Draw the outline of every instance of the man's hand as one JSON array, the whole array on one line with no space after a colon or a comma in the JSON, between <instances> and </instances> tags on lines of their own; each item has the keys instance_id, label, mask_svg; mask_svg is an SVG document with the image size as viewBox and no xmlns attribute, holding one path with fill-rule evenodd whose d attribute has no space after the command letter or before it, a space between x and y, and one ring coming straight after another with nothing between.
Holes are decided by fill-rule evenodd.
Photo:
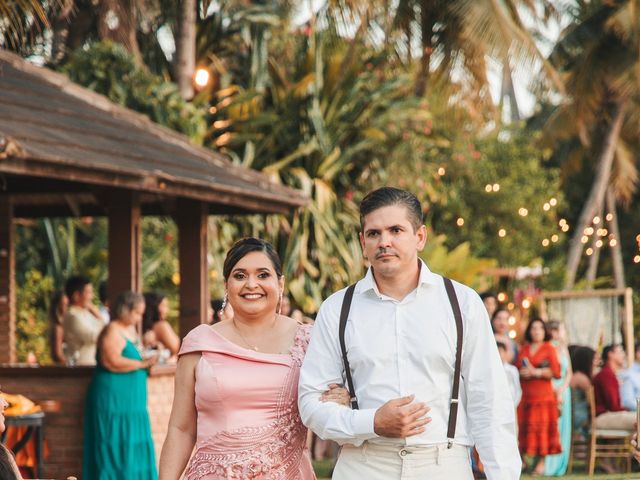
<instances>
[{"instance_id":1,"label":"man's hand","mask_svg":"<svg viewBox=\"0 0 640 480\"><path fill-rule=\"evenodd\" d=\"M416 395L411 395L404 397L391 400L386 403L376 411L374 419L374 429L375 433L381 436L391 438L403 438L423 433L425 430L424 426L430 422L432 418L424 416L431 410L425 403L412 403Z\"/></svg>"},{"instance_id":2,"label":"man's hand","mask_svg":"<svg viewBox=\"0 0 640 480\"><path fill-rule=\"evenodd\" d=\"M638 448L638 444L637 433L634 433L633 437L632 438L631 443L634 448L633 453L633 455L636 460L636 461L640 462L640 451Z\"/></svg>"}]
</instances>

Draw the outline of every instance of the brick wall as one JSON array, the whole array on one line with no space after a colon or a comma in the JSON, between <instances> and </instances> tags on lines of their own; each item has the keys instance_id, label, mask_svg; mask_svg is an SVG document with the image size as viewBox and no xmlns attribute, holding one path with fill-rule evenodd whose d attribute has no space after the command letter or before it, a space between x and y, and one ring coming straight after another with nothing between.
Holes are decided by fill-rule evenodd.
<instances>
[{"instance_id":1,"label":"brick wall","mask_svg":"<svg viewBox=\"0 0 640 480\"><path fill-rule=\"evenodd\" d=\"M0 367L0 383L4 392L11 393L20 393L37 402L43 400L58 400L61 404L61 411L57 413L47 413L45 420L45 437L49 450L49 456L45 461L42 478L66 479L68 475L75 475L81 480L84 402L87 388L93 371L92 367L78 367L74 368L58 367L20 368ZM153 438L158 461L162 444L166 435L167 425L173 398L173 373L176 367L164 366L153 372L148 381L148 405L151 421Z\"/></svg>"}]
</instances>

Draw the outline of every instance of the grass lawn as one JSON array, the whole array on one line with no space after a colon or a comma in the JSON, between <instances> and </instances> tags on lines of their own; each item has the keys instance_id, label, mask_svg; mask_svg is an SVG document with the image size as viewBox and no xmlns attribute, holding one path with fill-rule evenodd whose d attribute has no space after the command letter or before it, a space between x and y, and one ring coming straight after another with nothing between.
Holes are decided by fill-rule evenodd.
<instances>
[{"instance_id":1,"label":"grass lawn","mask_svg":"<svg viewBox=\"0 0 640 480\"><path fill-rule=\"evenodd\" d=\"M322 461L314 461L313 464L316 474L320 480L326 480L330 478L329 476L332 464L331 460L326 460ZM633 472L629 474L613 474L609 475L596 473L593 478L599 480L623 480L640 479L640 472ZM581 473L582 468L577 466L578 473L576 473L562 477L544 477L524 475L520 478L523 480L538 480L541 478L560 478L570 480L587 479L590 477L585 473Z\"/></svg>"}]
</instances>

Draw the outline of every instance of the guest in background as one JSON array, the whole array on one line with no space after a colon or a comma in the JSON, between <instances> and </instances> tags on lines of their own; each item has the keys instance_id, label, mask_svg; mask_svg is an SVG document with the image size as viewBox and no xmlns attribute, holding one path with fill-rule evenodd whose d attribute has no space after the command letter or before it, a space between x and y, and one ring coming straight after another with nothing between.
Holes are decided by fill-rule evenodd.
<instances>
[{"instance_id":1,"label":"guest in background","mask_svg":"<svg viewBox=\"0 0 640 480\"><path fill-rule=\"evenodd\" d=\"M494 313L499 308L499 303L496 295L492 292L487 291L479 295L487 311L489 318L492 318Z\"/></svg>"},{"instance_id":2,"label":"guest in background","mask_svg":"<svg viewBox=\"0 0 640 480\"><path fill-rule=\"evenodd\" d=\"M85 405L83 457L83 478L94 480L153 480L157 478L156 462L147 407L147 369L156 363L157 355L143 360L135 345L137 341L136 326L140 323L145 307L143 295L128 291L119 294L111 310L113 319L100 336L97 354L97 365L89 387Z\"/></svg>"},{"instance_id":3,"label":"guest in background","mask_svg":"<svg viewBox=\"0 0 640 480\"><path fill-rule=\"evenodd\" d=\"M508 356L507 357L509 363L514 363L518 355L518 346L514 340L509 335L509 319L511 315L509 311L503 308L496 309L491 317L491 325L496 341L504 343L507 347Z\"/></svg>"},{"instance_id":4,"label":"guest in background","mask_svg":"<svg viewBox=\"0 0 640 480\"><path fill-rule=\"evenodd\" d=\"M105 325L109 323L110 319L109 303L108 299L107 290L107 281L102 281L99 285L98 290L99 302L100 300L99 312L102 318L105 323Z\"/></svg>"},{"instance_id":5,"label":"guest in background","mask_svg":"<svg viewBox=\"0 0 640 480\"><path fill-rule=\"evenodd\" d=\"M544 472L546 476L564 476L568 467L572 433L572 418L571 391L569 387L572 376L572 371L569 353L567 348L566 333L563 325L556 321L550 321L548 325L552 340L552 344L556 350L560 364L561 370L561 375L559 379L552 379L552 382L559 408L560 414L558 423L562 452L555 455L549 455L545 461L545 468Z\"/></svg>"},{"instance_id":6,"label":"guest in background","mask_svg":"<svg viewBox=\"0 0 640 480\"><path fill-rule=\"evenodd\" d=\"M210 305L211 303L212 315L210 325L215 324L222 320L220 314L223 307L224 306L223 299L217 298L210 301Z\"/></svg>"},{"instance_id":7,"label":"guest in background","mask_svg":"<svg viewBox=\"0 0 640 480\"><path fill-rule=\"evenodd\" d=\"M514 410L518 408L522 395L522 391L520 383L520 378L518 369L508 361L509 354L507 346L502 342L497 342L498 349L509 384L509 388L514 404Z\"/></svg>"},{"instance_id":8,"label":"guest in background","mask_svg":"<svg viewBox=\"0 0 640 480\"><path fill-rule=\"evenodd\" d=\"M520 350L516 365L519 369L523 394L518 410L519 432L519 444L522 453L532 457L534 463L533 474L540 475L544 473L546 456L562 452L558 428L558 411L557 398L551 382L551 378L560 378L561 370L556 351L549 341L551 337L543 320L539 318L533 318L529 323L525 332L525 344Z\"/></svg>"},{"instance_id":9,"label":"guest in background","mask_svg":"<svg viewBox=\"0 0 640 480\"><path fill-rule=\"evenodd\" d=\"M63 322L68 306L68 296L62 291L58 291L52 296L49 309L49 333L50 353L53 362L57 364L65 364L64 343L64 333Z\"/></svg>"},{"instance_id":10,"label":"guest in background","mask_svg":"<svg viewBox=\"0 0 640 480\"><path fill-rule=\"evenodd\" d=\"M620 382L620 393L622 406L629 411L637 411L636 399L640 397L640 343L636 343L635 348L635 361L627 369L623 370L618 378Z\"/></svg>"},{"instance_id":11,"label":"guest in background","mask_svg":"<svg viewBox=\"0 0 640 480\"><path fill-rule=\"evenodd\" d=\"M596 413L595 426L600 429L612 429L634 431L635 413L625 410L620 401L620 386L616 375L621 371L624 366L625 360L625 353L621 346L616 344L605 346L602 355L603 366L600 371L593 379L593 383L596 406Z\"/></svg>"},{"instance_id":12,"label":"guest in background","mask_svg":"<svg viewBox=\"0 0 640 480\"><path fill-rule=\"evenodd\" d=\"M98 337L104 326L104 322L97 309L92 303L94 292L89 279L82 276L73 276L66 281L65 292L69 300L69 307L63 319L64 339L66 346L65 357L68 364L73 365L95 365L96 345Z\"/></svg>"},{"instance_id":13,"label":"guest in background","mask_svg":"<svg viewBox=\"0 0 640 480\"><path fill-rule=\"evenodd\" d=\"M180 339L167 319L170 307L166 296L160 293L152 292L144 294L146 307L144 312L142 325L143 341L145 347L156 348L165 348L169 350L172 356L178 353L180 346Z\"/></svg>"},{"instance_id":14,"label":"guest in background","mask_svg":"<svg viewBox=\"0 0 640 480\"><path fill-rule=\"evenodd\" d=\"M587 398L587 394L592 385L592 379L594 371L599 363L599 355L592 348L585 346L578 346L572 349L571 361L573 374L571 378L570 385L573 397L573 424L575 429L584 436L586 436L590 417L589 407Z\"/></svg>"}]
</instances>

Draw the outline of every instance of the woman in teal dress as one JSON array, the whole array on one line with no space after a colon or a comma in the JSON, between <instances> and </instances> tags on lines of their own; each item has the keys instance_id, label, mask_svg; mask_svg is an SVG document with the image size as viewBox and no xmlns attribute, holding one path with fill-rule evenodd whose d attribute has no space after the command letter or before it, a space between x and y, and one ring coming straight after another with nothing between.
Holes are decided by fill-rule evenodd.
<instances>
[{"instance_id":1,"label":"woman in teal dress","mask_svg":"<svg viewBox=\"0 0 640 480\"><path fill-rule=\"evenodd\" d=\"M135 325L140 323L145 306L143 296L133 292L124 292L118 296L111 311L113 319L98 338L97 365L88 392L85 407L84 427L83 480L157 480L157 470L147 405L147 368L154 364L157 357L143 360L135 346L136 334Z\"/></svg>"},{"instance_id":2,"label":"woman in teal dress","mask_svg":"<svg viewBox=\"0 0 640 480\"><path fill-rule=\"evenodd\" d=\"M557 322L549 321L549 330L552 336L552 343L557 351L561 369L561 377L558 379L552 379L553 388L556 393L560 410L560 415L558 419L558 425L560 437L560 442L562 449L561 453L547 456L545 460L544 476L563 476L567 471L570 449L572 430L571 393L569 386L571 381L572 373L569 354L566 344L566 337L563 326Z\"/></svg>"}]
</instances>

